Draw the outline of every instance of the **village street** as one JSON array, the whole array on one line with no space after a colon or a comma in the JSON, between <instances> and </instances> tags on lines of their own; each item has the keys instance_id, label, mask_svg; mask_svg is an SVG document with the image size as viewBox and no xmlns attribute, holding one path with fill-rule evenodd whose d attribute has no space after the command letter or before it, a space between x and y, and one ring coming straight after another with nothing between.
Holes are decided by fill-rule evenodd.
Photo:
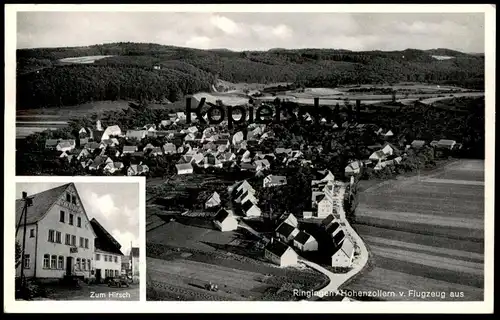
<instances>
[{"instance_id":1,"label":"village street","mask_svg":"<svg viewBox=\"0 0 500 320\"><path fill-rule=\"evenodd\" d=\"M340 221L344 223L347 235L359 248L358 254L354 258L351 271L344 273L334 273L319 265L303 258L299 256L298 262L303 264L320 272L327 276L329 279L329 283L324 287L316 291L318 295L314 295L308 300L317 300L322 296L334 295L342 285L361 271L368 262L368 251L362 239L349 224L346 218L346 215L343 206L339 206L339 211ZM239 227L244 228L261 238L265 238L260 233L252 228L247 224L240 220L238 224ZM345 186L342 186L339 191L341 198L343 198L346 190Z\"/></svg>"}]
</instances>

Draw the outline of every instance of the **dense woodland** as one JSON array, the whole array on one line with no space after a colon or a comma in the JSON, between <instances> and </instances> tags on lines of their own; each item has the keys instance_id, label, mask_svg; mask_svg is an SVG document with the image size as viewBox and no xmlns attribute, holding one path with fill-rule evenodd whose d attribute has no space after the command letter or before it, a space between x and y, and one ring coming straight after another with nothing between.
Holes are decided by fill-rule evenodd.
<instances>
[{"instance_id":1,"label":"dense woodland","mask_svg":"<svg viewBox=\"0 0 500 320\"><path fill-rule=\"evenodd\" d=\"M115 43L86 47L34 49L21 49L17 51L17 88L18 108L31 108L70 105L99 100L138 99L161 101L165 99L177 101L185 94L209 89L217 78L232 82L257 82L262 83L291 82L310 87L333 87L350 84L395 83L401 81L427 81L435 83L450 84L476 89L484 89L484 56L470 55L455 51L442 49L425 51L410 49L390 52L374 51L351 52L346 50L314 49L254 51L237 52L217 50L202 50L150 44L130 43ZM93 55L114 55L89 64L66 64L58 61L63 58L87 56ZM455 58L447 60L436 60L431 56L445 54ZM155 65L161 66L160 70L153 69Z\"/></svg>"}]
</instances>

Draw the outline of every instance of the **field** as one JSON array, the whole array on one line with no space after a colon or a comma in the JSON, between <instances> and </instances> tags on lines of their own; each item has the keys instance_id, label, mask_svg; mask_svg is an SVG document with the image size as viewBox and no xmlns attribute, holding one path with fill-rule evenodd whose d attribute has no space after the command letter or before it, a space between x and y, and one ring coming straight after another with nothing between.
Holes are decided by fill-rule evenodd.
<instances>
[{"instance_id":1,"label":"field","mask_svg":"<svg viewBox=\"0 0 500 320\"><path fill-rule=\"evenodd\" d=\"M62 64L63 63L86 64L93 63L97 60L103 59L104 58L111 57L111 55L96 55L94 56L90 56L74 57L61 59L59 60Z\"/></svg>"},{"instance_id":2,"label":"field","mask_svg":"<svg viewBox=\"0 0 500 320\"><path fill-rule=\"evenodd\" d=\"M255 247L257 239L245 229L240 229L230 232L222 232L215 230L208 219L175 217L175 222L155 211L157 214L148 213L146 224L153 227L147 228L147 300L234 300L294 300L292 289L314 289L326 284L326 277L315 271L302 267L281 269L264 260L262 249ZM208 291L204 286L211 282L218 285L218 292Z\"/></svg>"},{"instance_id":3,"label":"field","mask_svg":"<svg viewBox=\"0 0 500 320\"><path fill-rule=\"evenodd\" d=\"M419 177L405 178L371 186L361 194L354 227L364 240L371 254L369 266L366 271L345 287L349 290L379 290L396 292L396 296L387 299L392 300L446 300L483 301L484 272L484 161L474 160L458 160L431 174ZM444 292L446 296L444 299L432 297L424 298L409 295L409 290L421 291ZM451 297L451 293L463 293L463 296ZM405 292L402 297L398 292Z\"/></svg>"}]
</instances>

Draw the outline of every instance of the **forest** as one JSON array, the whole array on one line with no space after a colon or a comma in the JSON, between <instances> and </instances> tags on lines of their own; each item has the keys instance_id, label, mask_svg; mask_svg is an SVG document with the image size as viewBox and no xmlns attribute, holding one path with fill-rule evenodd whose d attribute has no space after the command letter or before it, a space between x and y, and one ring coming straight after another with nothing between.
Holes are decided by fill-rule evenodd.
<instances>
[{"instance_id":1,"label":"forest","mask_svg":"<svg viewBox=\"0 0 500 320\"><path fill-rule=\"evenodd\" d=\"M388 83L396 83L402 81L425 81L440 84L456 85L468 88L484 90L484 56L472 55L445 49L424 51L411 49L387 52L379 51L364 51L356 52L345 50L321 49L311 49L255 51L236 52L221 50L205 50L141 43L113 43L86 47L29 49L17 49L17 94L18 108L36 108L54 106L67 106L99 100L133 99L155 101L177 101L186 94L210 89L216 78L232 82L256 82L260 83L291 82L308 87L335 87L340 85ZM111 55L92 64L65 64L58 60L63 58L89 56L92 55ZM435 60L431 55L444 53L454 58L446 60ZM153 66L160 66L159 71Z\"/></svg>"}]
</instances>

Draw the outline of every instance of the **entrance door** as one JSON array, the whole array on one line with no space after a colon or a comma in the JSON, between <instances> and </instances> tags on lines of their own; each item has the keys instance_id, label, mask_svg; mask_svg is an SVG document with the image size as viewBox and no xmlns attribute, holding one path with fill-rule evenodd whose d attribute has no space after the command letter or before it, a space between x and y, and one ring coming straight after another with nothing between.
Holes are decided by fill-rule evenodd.
<instances>
[{"instance_id":1,"label":"entrance door","mask_svg":"<svg viewBox=\"0 0 500 320\"><path fill-rule=\"evenodd\" d=\"M72 274L72 268L73 264L72 261L72 257L67 257L66 260L66 274L67 276L71 276Z\"/></svg>"},{"instance_id":2,"label":"entrance door","mask_svg":"<svg viewBox=\"0 0 500 320\"><path fill-rule=\"evenodd\" d=\"M96 269L96 281L99 282L100 282L101 278L101 269Z\"/></svg>"}]
</instances>

